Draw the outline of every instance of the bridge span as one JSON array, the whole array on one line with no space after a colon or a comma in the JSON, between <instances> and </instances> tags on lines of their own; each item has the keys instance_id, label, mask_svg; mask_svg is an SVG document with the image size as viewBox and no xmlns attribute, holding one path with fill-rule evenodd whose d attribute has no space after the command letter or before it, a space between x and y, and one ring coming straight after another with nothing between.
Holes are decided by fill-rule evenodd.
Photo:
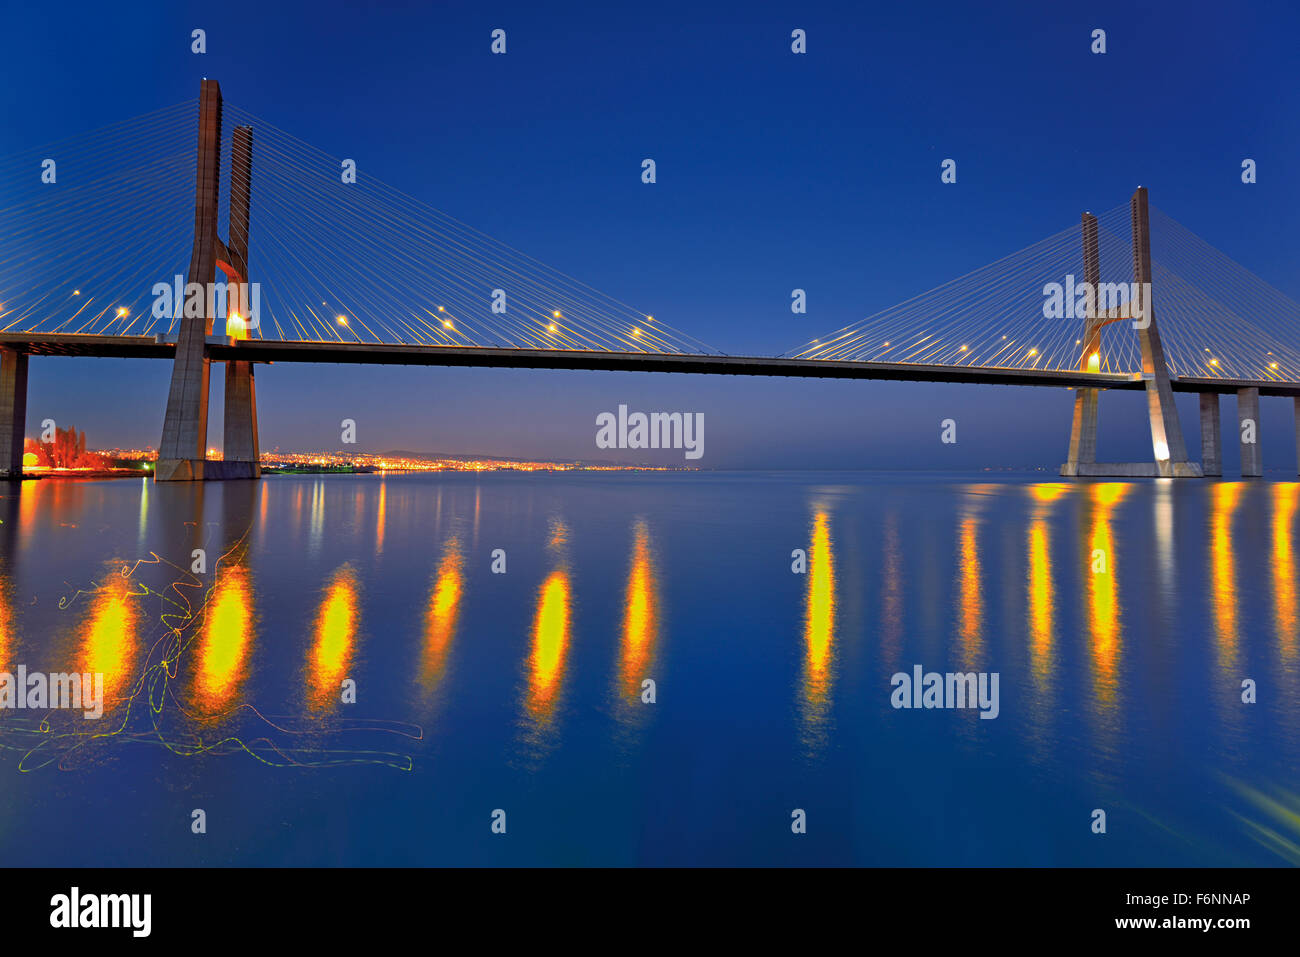
<instances>
[{"instance_id":1,"label":"bridge span","mask_svg":"<svg viewBox=\"0 0 1300 957\"><path fill-rule=\"evenodd\" d=\"M260 477L255 368L284 362L673 373L1005 385L1072 389L1075 406L1063 476L1221 476L1220 396L1236 394L1243 477L1262 475L1258 420L1261 395L1292 398L1300 454L1300 352L1290 345L1300 306L1158 213L1176 259L1152 263L1152 211L1143 186L1123 206L1097 216L1083 212L1079 234L1072 228L780 357L726 355L462 225L410 216L411 197L363 193L323 173L323 156L298 157L296 140L274 133L258 153L259 218L253 238L254 125L245 121L223 134L223 98L215 79L200 84L193 206L188 206L188 177L126 168L77 190L35 198L5 223L29 252L0 261L5 323L0 330L0 476L21 477L30 356L165 359L172 367L154 480L173 481ZM87 273L69 233L102 247L104 226L87 208L151 226L120 244L160 242L146 262L175 264L182 243L192 243L188 273L160 283L151 264L106 278ZM1144 392L1153 454L1148 462L1104 463L1096 461L1100 395L1107 390ZM225 366L223 460L206 459L212 363ZM1173 398L1178 392L1199 394L1201 462L1190 457ZM190 119L176 112L150 142L169 149ZM176 191L177 209L162 215L150 204L159 181ZM266 281L268 308L261 311L249 263ZM89 163L117 153L97 141L86 148ZM255 294L233 310L226 299L230 288ZM318 246L338 234L349 238L334 256ZM1268 333L1252 321L1261 316L1281 317L1281 326ZM316 219L297 220L295 210L309 201ZM1115 287L1130 290L1114 302L1100 294ZM228 193L228 214L219 215L223 181ZM155 302L140 309L142 289L151 289ZM155 218L174 227L163 235L152 226ZM303 259L331 272L322 279ZM135 255L109 258L135 264Z\"/></svg>"},{"instance_id":2,"label":"bridge span","mask_svg":"<svg viewBox=\"0 0 1300 957\"><path fill-rule=\"evenodd\" d=\"M941 364L665 353L631 353L614 351L248 339L208 336L203 344L206 361L257 363L322 363L637 372L1008 385L1086 390L1144 391L1149 385L1142 374ZM28 356L176 360L176 337L63 333L0 333L0 435L8 431L9 439L0 450L5 473L21 474L23 424L19 412L25 413ZM1295 402L1300 442L1300 384L1282 381L1170 376L1171 391L1202 395L1203 440L1215 443L1205 449L1211 462L1219 460L1217 402L1221 394L1292 397ZM1149 474L1145 467L1132 470L1133 475Z\"/></svg>"}]
</instances>

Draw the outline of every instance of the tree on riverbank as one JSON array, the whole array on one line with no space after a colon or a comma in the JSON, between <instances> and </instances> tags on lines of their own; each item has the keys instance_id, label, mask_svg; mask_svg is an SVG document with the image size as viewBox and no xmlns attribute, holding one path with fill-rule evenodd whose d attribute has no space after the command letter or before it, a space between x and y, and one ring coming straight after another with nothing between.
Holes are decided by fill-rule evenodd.
<instances>
[{"instance_id":1,"label":"tree on riverbank","mask_svg":"<svg viewBox=\"0 0 1300 957\"><path fill-rule=\"evenodd\" d=\"M63 429L56 427L53 442L44 442L30 438L25 439L24 451L35 455L37 465L53 468L82 468L99 469L107 467L109 463L103 456L95 452L87 452L85 444L85 434L74 427Z\"/></svg>"}]
</instances>

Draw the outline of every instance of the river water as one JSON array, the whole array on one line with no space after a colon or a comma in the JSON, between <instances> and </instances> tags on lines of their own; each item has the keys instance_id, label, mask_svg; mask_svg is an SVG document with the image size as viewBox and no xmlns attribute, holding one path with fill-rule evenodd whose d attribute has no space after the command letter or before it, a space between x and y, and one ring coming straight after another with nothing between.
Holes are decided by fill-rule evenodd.
<instances>
[{"instance_id":1,"label":"river water","mask_svg":"<svg viewBox=\"0 0 1300 957\"><path fill-rule=\"evenodd\" d=\"M22 482L0 498L0 669L105 675L104 716L92 720L75 710L0 709L0 859L11 865L430 865L447 864L1300 865L1300 582L1297 575L1298 484L1274 482L1045 482L1022 477L920 473L567 473L270 476L259 482L158 485L138 480ZM894 674L997 673L997 709L895 708Z\"/></svg>"}]
</instances>

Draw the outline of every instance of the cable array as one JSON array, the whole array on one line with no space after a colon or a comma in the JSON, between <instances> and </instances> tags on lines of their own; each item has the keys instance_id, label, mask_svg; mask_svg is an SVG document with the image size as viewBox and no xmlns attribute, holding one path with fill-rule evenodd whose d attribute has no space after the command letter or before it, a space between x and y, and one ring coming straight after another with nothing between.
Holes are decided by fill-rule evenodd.
<instances>
[{"instance_id":1,"label":"cable array","mask_svg":"<svg viewBox=\"0 0 1300 957\"><path fill-rule=\"evenodd\" d=\"M1068 294L1084 282L1081 226L1076 225L990 264L787 353L791 357L847 361L867 361L1062 371L1080 370L1086 310ZM1171 372L1177 375L1300 381L1300 352L1284 344L1300 318L1300 305L1249 272L1156 208L1151 206L1152 260L1152 299L1157 325ZM1126 203L1097 216L1100 283L1116 286L1120 308L1132 297L1133 265L1130 206ZM1140 339L1132 321L1124 320L1102 327L1098 372L1133 373L1142 371ZM1061 288L1060 308L1047 308L1054 283Z\"/></svg>"},{"instance_id":2,"label":"cable array","mask_svg":"<svg viewBox=\"0 0 1300 957\"><path fill-rule=\"evenodd\" d=\"M228 102L223 109L220 233L228 237L229 180L235 127L252 127L249 279L258 286L258 322L252 337L285 340L704 354L717 354L717 350L367 175L343 182L341 158L330 156ZM0 331L150 334L176 332L179 308L158 303L154 287L186 273L192 246L197 106L191 101L88 134L0 160ZM41 183L41 159L56 159L56 182Z\"/></svg>"},{"instance_id":3,"label":"cable array","mask_svg":"<svg viewBox=\"0 0 1300 957\"><path fill-rule=\"evenodd\" d=\"M188 101L82 135L0 158L0 332L148 334L164 331L171 320L152 316L153 285L187 269L192 245L195 171L195 104ZM50 171L54 182L42 181Z\"/></svg>"},{"instance_id":4,"label":"cable array","mask_svg":"<svg viewBox=\"0 0 1300 957\"><path fill-rule=\"evenodd\" d=\"M343 162L235 106L225 105L222 130L223 172L220 231L228 236L229 180L235 127L252 128L249 279L258 286L259 322L252 337L281 340L704 354L718 351L364 173L344 183ZM159 302L154 289L186 273L192 245L197 106L193 99L82 135L0 158L0 332L159 334L177 331L179 307ZM786 354L798 358L1073 371L1082 367L1083 305L1068 293L1084 281L1081 228L1077 225ZM1300 351L1287 345L1300 321L1300 306L1155 207L1151 207L1153 304L1167 360L1174 375L1300 381ZM1101 282L1130 293L1133 265L1128 203L1097 216ZM1132 323L1123 320L1104 327L1097 371L1133 373L1142 369L1140 341Z\"/></svg>"}]
</instances>

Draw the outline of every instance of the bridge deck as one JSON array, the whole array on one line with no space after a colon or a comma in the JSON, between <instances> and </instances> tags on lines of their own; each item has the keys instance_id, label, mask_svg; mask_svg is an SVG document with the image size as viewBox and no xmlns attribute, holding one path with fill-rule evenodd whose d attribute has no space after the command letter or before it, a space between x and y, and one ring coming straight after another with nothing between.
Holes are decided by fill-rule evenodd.
<instances>
[{"instance_id":1,"label":"bridge deck","mask_svg":"<svg viewBox=\"0 0 1300 957\"><path fill-rule=\"evenodd\" d=\"M234 341L211 336L206 352L214 360L238 359L259 362L314 362L653 372L969 383L1138 390L1145 386L1138 374L1020 369L1011 368L780 358L393 344L262 340ZM52 355L133 358L172 358L176 345L160 337L71 334L0 333L0 346L40 356ZM1175 378L1174 391L1228 393L1247 387L1258 388L1263 395L1300 396L1300 384L1271 380Z\"/></svg>"}]
</instances>

